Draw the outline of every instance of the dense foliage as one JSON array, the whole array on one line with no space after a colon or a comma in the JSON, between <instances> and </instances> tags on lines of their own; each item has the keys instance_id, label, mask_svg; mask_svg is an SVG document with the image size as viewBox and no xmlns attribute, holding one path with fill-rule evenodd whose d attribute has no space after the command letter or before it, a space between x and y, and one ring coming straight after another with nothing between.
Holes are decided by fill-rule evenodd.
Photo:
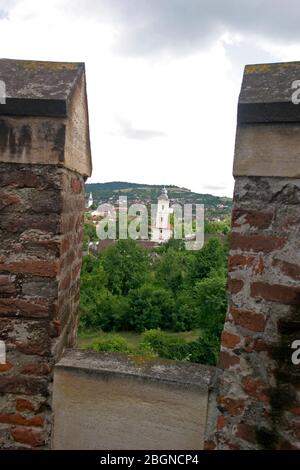
<instances>
[{"instance_id":1,"label":"dense foliage","mask_svg":"<svg viewBox=\"0 0 300 470\"><path fill-rule=\"evenodd\" d=\"M101 339L88 346L88 348L100 352L104 351L117 352L121 352L129 354L163 358L181 361L188 361L211 365L215 365L218 357L218 343L217 336L214 340L206 335L200 336L197 340L189 341L181 337L177 337L159 329L151 329L142 334L142 341L135 347L131 346L121 335L115 335L111 338Z\"/></svg>"},{"instance_id":2,"label":"dense foliage","mask_svg":"<svg viewBox=\"0 0 300 470\"><path fill-rule=\"evenodd\" d=\"M161 357L192 360L211 364L215 363L219 348L219 341L227 306L225 282L227 253L226 245L217 238L211 238L198 252L186 251L182 242L171 240L156 250L150 252L143 249L132 240L121 240L115 245L108 247L97 257L91 255L84 258L81 280L81 328L91 328L112 331L130 330L140 332L146 332L144 336L144 346ZM173 337L169 338L167 334L159 330L188 331L200 327L202 334L199 340L189 343ZM115 347L108 344L99 347ZM123 342L123 346L128 353L127 347ZM146 330L155 330L150 333Z\"/></svg>"}]
</instances>

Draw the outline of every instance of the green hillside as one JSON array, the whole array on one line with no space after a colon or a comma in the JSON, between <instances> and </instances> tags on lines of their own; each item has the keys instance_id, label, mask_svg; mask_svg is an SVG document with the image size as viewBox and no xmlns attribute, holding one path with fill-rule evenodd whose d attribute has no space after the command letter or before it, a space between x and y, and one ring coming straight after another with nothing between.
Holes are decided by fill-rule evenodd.
<instances>
[{"instance_id":1,"label":"green hillside","mask_svg":"<svg viewBox=\"0 0 300 470\"><path fill-rule=\"evenodd\" d=\"M117 204L119 196L127 196L129 205L138 202L148 205L157 203L157 199L163 187L162 185L150 185L125 182L109 182L107 183L96 183L86 184L86 193L92 192L95 205L106 202ZM201 204L205 205L206 218L218 218L222 219L230 215L232 206L232 199L227 197L220 197L209 194L201 194L193 192L186 188L182 188L172 185L166 186L171 204L178 203L182 204L186 203Z\"/></svg>"}]
</instances>

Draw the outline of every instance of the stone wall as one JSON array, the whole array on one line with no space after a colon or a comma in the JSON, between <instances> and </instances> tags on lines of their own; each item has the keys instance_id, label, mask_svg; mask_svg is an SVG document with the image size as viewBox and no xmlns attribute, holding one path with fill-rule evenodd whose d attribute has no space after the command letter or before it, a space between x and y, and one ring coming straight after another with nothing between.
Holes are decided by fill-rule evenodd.
<instances>
[{"instance_id":1,"label":"stone wall","mask_svg":"<svg viewBox=\"0 0 300 470\"><path fill-rule=\"evenodd\" d=\"M42 63L34 64L34 78L31 71L17 61L21 69L17 84L32 84L31 80L46 84L44 99L36 109L38 99L27 109L35 115L33 129L31 117L15 116L11 119L11 114L18 113L18 107L11 101L8 108L0 106L0 112L3 116L0 122L0 320L0 340L5 341L7 356L6 364L0 364L0 447L5 449L18 448L49 448L52 428L52 385L54 364L58 361L64 349L73 345L76 334L79 309L79 283L82 255L84 196L84 180L90 170L81 171L85 160L89 163L90 154L82 150L80 165L76 171L76 160L65 162L66 153L64 139L55 147L52 133L48 134L49 129L68 127L69 117L64 115L53 118L45 117L49 111L47 104L51 103L51 83L56 86L56 71L64 70L63 66ZM79 67L73 67L74 77L67 76L65 85L68 93L75 87ZM73 136L75 149L87 148L77 142L81 138L77 128L76 133L68 132L69 142ZM18 123L20 118L26 124L28 139L20 139ZM15 65L13 61L4 61L4 70ZM82 125L83 141L86 142L86 125ZM8 83L7 88L13 90L18 97L18 89ZM36 132L34 142L32 138L35 129L44 129L45 133ZM53 161L53 152L60 155L59 159ZM82 87L82 69L79 82ZM70 89L67 78L73 83ZM13 142L17 142L17 153L14 146ZM42 113L41 119L35 113ZM77 106L87 106L81 102ZM71 106L76 110L76 102ZM0 60L0 77L2 64Z\"/></svg>"},{"instance_id":2,"label":"stone wall","mask_svg":"<svg viewBox=\"0 0 300 470\"><path fill-rule=\"evenodd\" d=\"M84 182L81 176L63 168L59 169L49 166L5 164L1 163L0 168L0 321L1 339L5 341L7 350L7 364L0 367L1 374L0 389L2 394L0 418L2 442L7 446L9 441L8 436L14 441L34 446L43 444L48 438L47 432L51 421L50 404L48 400L51 395L51 377L54 363L60 355L63 347L72 345L76 334L79 299L79 280L81 264L82 234L82 221L84 205Z\"/></svg>"},{"instance_id":3,"label":"stone wall","mask_svg":"<svg viewBox=\"0 0 300 470\"><path fill-rule=\"evenodd\" d=\"M299 125L288 121L300 121L300 110L291 103L290 96L291 83L300 71L298 64L271 64L264 66L246 67L239 105L237 138L234 167L235 183L228 279L229 309L223 333L220 367L224 371L211 393L206 449L300 449L300 368L292 363L292 342L300 338L300 249L299 230L300 226ZM272 108L272 94L277 95Z\"/></svg>"},{"instance_id":4,"label":"stone wall","mask_svg":"<svg viewBox=\"0 0 300 470\"><path fill-rule=\"evenodd\" d=\"M116 353L100 353L88 351L68 350L55 368L53 400L54 416L53 449L58 450L128 450L137 449L176 450L202 450L207 410L208 389L215 368L196 364L129 356Z\"/></svg>"}]
</instances>

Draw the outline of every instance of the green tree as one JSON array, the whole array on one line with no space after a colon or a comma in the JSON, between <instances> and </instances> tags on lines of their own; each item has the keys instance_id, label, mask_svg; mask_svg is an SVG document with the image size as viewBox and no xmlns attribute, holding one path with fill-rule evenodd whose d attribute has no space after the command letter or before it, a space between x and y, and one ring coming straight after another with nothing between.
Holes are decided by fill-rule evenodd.
<instances>
[{"instance_id":1,"label":"green tree","mask_svg":"<svg viewBox=\"0 0 300 470\"><path fill-rule=\"evenodd\" d=\"M149 263L146 251L142 248L138 246L134 240L129 239L127 240L120 240L115 246L110 246L103 252L102 257L103 266L107 277L107 285L111 293L118 295L127 295L131 289L135 289L140 287L146 279L146 275L149 268Z\"/></svg>"},{"instance_id":2,"label":"green tree","mask_svg":"<svg viewBox=\"0 0 300 470\"><path fill-rule=\"evenodd\" d=\"M190 268L190 257L188 252L182 251L177 251L172 248L170 248L162 254L156 266L156 277L158 282L166 287L170 289L175 293L182 289L187 273Z\"/></svg>"},{"instance_id":3,"label":"green tree","mask_svg":"<svg viewBox=\"0 0 300 470\"><path fill-rule=\"evenodd\" d=\"M99 240L96 232L96 228L94 224L92 223L85 223L84 226L84 236L83 247L86 251L89 242L97 241Z\"/></svg>"},{"instance_id":4,"label":"green tree","mask_svg":"<svg viewBox=\"0 0 300 470\"><path fill-rule=\"evenodd\" d=\"M225 266L224 261L224 250L222 242L216 238L211 238L208 242L204 244L203 248L196 253L193 259L193 263L191 267L190 276L190 280L193 284L197 281L209 277L212 273L217 272L224 275Z\"/></svg>"},{"instance_id":5,"label":"green tree","mask_svg":"<svg viewBox=\"0 0 300 470\"><path fill-rule=\"evenodd\" d=\"M129 305L128 320L132 329L141 332L147 329L163 328L167 329L172 327L172 314L174 310L174 303L171 292L165 289L154 286L150 284L146 284L139 289L132 290L129 295Z\"/></svg>"},{"instance_id":6,"label":"green tree","mask_svg":"<svg viewBox=\"0 0 300 470\"><path fill-rule=\"evenodd\" d=\"M194 305L198 313L198 318L197 320L198 326L208 333L208 334L218 338L220 337L224 324L227 307L226 278L222 276L216 275L197 282L194 289Z\"/></svg>"}]
</instances>

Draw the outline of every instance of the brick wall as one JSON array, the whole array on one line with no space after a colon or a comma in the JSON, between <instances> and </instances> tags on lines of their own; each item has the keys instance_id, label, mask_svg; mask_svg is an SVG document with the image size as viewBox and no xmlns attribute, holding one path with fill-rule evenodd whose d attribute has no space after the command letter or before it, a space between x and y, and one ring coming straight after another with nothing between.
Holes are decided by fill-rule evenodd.
<instances>
[{"instance_id":1,"label":"brick wall","mask_svg":"<svg viewBox=\"0 0 300 470\"><path fill-rule=\"evenodd\" d=\"M223 333L219 367L223 371L211 392L206 444L206 449L300 449L300 368L292 363L292 342L300 339L300 187L299 170L300 160L295 158L298 148L299 124L290 124L289 120L300 120L287 95L292 78L300 68L298 64L274 64L267 67L246 68L239 104L237 138L234 167L235 183L228 279L229 307ZM279 108L261 106L264 102L269 103L273 89L277 93L276 104ZM254 137L263 134L264 141ZM278 103L278 95L283 103L282 108ZM280 147L286 150L282 153L277 153ZM286 137L297 126L297 131ZM275 120L275 125L269 126Z\"/></svg>"},{"instance_id":2,"label":"brick wall","mask_svg":"<svg viewBox=\"0 0 300 470\"><path fill-rule=\"evenodd\" d=\"M84 184L83 177L70 170L46 165L24 165L0 163L0 335L0 339L5 341L7 350L7 363L0 366L0 446L7 448L14 447L42 447L49 444L51 421L51 394L53 366L61 354L63 347L73 345L77 327L79 299L79 283L83 234L82 221L84 206Z\"/></svg>"},{"instance_id":3,"label":"brick wall","mask_svg":"<svg viewBox=\"0 0 300 470\"><path fill-rule=\"evenodd\" d=\"M46 448L51 446L52 418L52 381L54 364L59 360L65 347L73 346L76 334L79 304L79 282L82 257L84 196L84 179L91 174L91 162L84 64L24 61L0 59L0 77L6 84L7 96L6 103L0 105L0 340L5 342L7 353L6 363L0 365L0 448Z\"/></svg>"},{"instance_id":4,"label":"brick wall","mask_svg":"<svg viewBox=\"0 0 300 470\"><path fill-rule=\"evenodd\" d=\"M220 381L217 399L217 431L210 445L229 449L250 448L298 448L300 439L299 426L299 370L291 362L291 343L298 336L300 339L300 288L299 284L300 268L300 244L299 239L300 209L300 180L261 177L251 178L237 178L234 197L228 288L230 295L229 309L222 337L222 347L219 366L225 371Z\"/></svg>"}]
</instances>

